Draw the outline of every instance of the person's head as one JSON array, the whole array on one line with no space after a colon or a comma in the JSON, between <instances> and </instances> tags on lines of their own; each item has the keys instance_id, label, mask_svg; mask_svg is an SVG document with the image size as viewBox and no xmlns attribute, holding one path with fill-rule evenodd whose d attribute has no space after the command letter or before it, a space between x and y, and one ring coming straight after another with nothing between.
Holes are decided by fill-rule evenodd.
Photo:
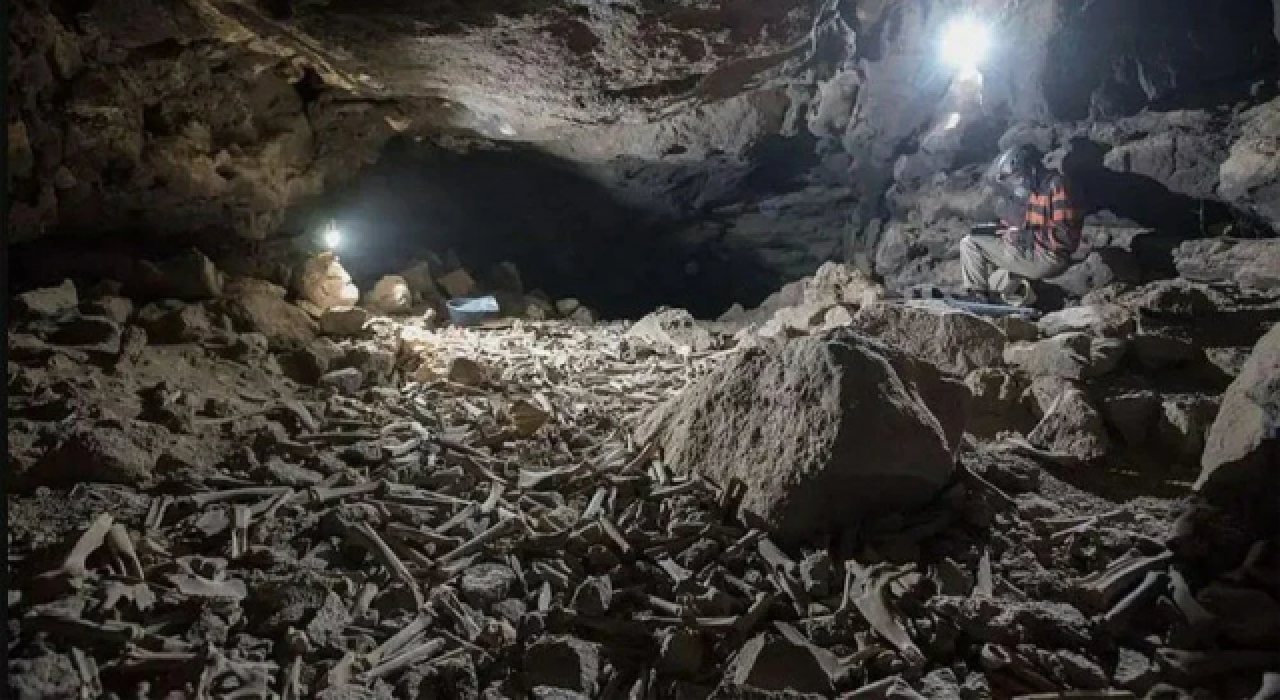
<instances>
[{"instance_id":1,"label":"person's head","mask_svg":"<svg viewBox=\"0 0 1280 700\"><path fill-rule=\"evenodd\" d=\"M1005 151L998 159L995 166L995 172L997 180L1013 189L1020 197L1025 197L1025 193L1029 191L1043 167L1043 154L1032 144L1021 144Z\"/></svg>"}]
</instances>

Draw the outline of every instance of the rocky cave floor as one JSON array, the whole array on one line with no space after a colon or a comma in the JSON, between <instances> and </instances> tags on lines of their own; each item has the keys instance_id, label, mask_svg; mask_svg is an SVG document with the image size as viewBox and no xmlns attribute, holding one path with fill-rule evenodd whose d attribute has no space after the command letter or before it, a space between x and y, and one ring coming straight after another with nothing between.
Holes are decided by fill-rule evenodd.
<instances>
[{"instance_id":1,"label":"rocky cave floor","mask_svg":"<svg viewBox=\"0 0 1280 700\"><path fill-rule=\"evenodd\" d=\"M1222 394L1268 325L1280 317L1280 294L1174 280L1096 293L1083 306L1030 322L988 320L892 301L841 266L832 265L776 294L761 309L703 325L674 310L629 323L509 319L480 328L433 327L420 316L329 312L316 319L262 280L232 279L215 298L186 302L129 300L113 285L50 288L19 295L9 333L9 697L558 698L848 697L853 698L1272 698L1280 685L1278 541L1258 542L1237 569L1212 581L1181 566L1169 545ZM954 479L918 514L880 519L856 531L788 542L738 516L741 488L681 473L635 428L653 409L751 349L844 333L845 326L878 338L966 382L974 397Z\"/></svg>"}]
</instances>

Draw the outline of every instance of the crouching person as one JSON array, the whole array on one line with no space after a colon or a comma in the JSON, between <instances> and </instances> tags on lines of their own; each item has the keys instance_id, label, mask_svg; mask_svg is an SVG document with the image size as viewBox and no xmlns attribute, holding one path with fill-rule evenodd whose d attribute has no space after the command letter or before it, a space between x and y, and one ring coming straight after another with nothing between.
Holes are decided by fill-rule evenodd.
<instances>
[{"instance_id":1,"label":"crouching person","mask_svg":"<svg viewBox=\"0 0 1280 700\"><path fill-rule=\"evenodd\" d=\"M1021 227L993 227L975 230L961 241L960 251L965 295L975 299L989 302L1008 301L1029 306L1034 300L1028 280L1043 280L1059 276L1071 265L1071 257L1081 241L1082 220L1065 178L1060 172L1043 166L1043 156L1033 145L1022 145L1005 152L995 166L996 177L1027 202L1025 220ZM999 287L993 289L993 276Z\"/></svg>"}]
</instances>

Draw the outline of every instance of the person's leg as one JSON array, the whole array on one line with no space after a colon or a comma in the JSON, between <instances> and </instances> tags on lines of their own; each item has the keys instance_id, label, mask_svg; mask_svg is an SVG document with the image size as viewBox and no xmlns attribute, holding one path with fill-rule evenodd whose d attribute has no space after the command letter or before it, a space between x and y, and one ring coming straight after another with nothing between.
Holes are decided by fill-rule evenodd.
<instances>
[{"instance_id":1,"label":"person's leg","mask_svg":"<svg viewBox=\"0 0 1280 700\"><path fill-rule=\"evenodd\" d=\"M989 278L996 269L1004 269L1014 275L1029 279L1040 280L1051 278L1063 273L1069 265L1069 259L1035 250L1028 250L1009 244L1002 237L967 235L961 242L961 257L963 281L966 290L985 292L989 290Z\"/></svg>"},{"instance_id":2,"label":"person's leg","mask_svg":"<svg viewBox=\"0 0 1280 700\"><path fill-rule=\"evenodd\" d=\"M989 279L995 268L991 256L992 243L1002 243L998 237L969 234L964 237L960 244L960 255L962 271L962 282L964 290L968 293L986 293L989 289Z\"/></svg>"}]
</instances>

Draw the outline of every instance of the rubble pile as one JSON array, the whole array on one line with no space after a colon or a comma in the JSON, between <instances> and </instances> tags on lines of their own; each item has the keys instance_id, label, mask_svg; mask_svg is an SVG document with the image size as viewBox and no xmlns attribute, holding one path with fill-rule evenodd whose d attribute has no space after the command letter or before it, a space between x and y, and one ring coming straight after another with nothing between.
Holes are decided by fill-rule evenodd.
<instances>
[{"instance_id":1,"label":"rubble pile","mask_svg":"<svg viewBox=\"0 0 1280 700\"><path fill-rule=\"evenodd\" d=\"M267 282L218 278L216 298L157 301L67 285L22 293L9 332L10 696L318 698L737 698L741 697L980 698L1269 697L1280 663L1277 539L1214 513L1243 479L1274 478L1274 400L1275 376L1275 334L1254 345L1276 301L1183 282L1120 292L1033 325L988 321L884 300L873 290L796 294L795 304L846 309L848 328L814 328L789 341L741 323L700 324L672 309L633 324L507 319L476 328L439 327L429 318L338 305L316 319ZM1197 509L1157 494L1109 501L1085 477L1127 467L1119 440L1152 435L1184 416L1217 415L1190 398L1169 399L1173 381L1222 364L1240 375L1208 440L1222 479ZM908 338L926 328L942 328L966 350L942 354ZM1149 381L1149 396L1101 394L1116 377ZM871 508L892 489L896 508ZM377 299L404 299L392 284Z\"/></svg>"}]
</instances>

